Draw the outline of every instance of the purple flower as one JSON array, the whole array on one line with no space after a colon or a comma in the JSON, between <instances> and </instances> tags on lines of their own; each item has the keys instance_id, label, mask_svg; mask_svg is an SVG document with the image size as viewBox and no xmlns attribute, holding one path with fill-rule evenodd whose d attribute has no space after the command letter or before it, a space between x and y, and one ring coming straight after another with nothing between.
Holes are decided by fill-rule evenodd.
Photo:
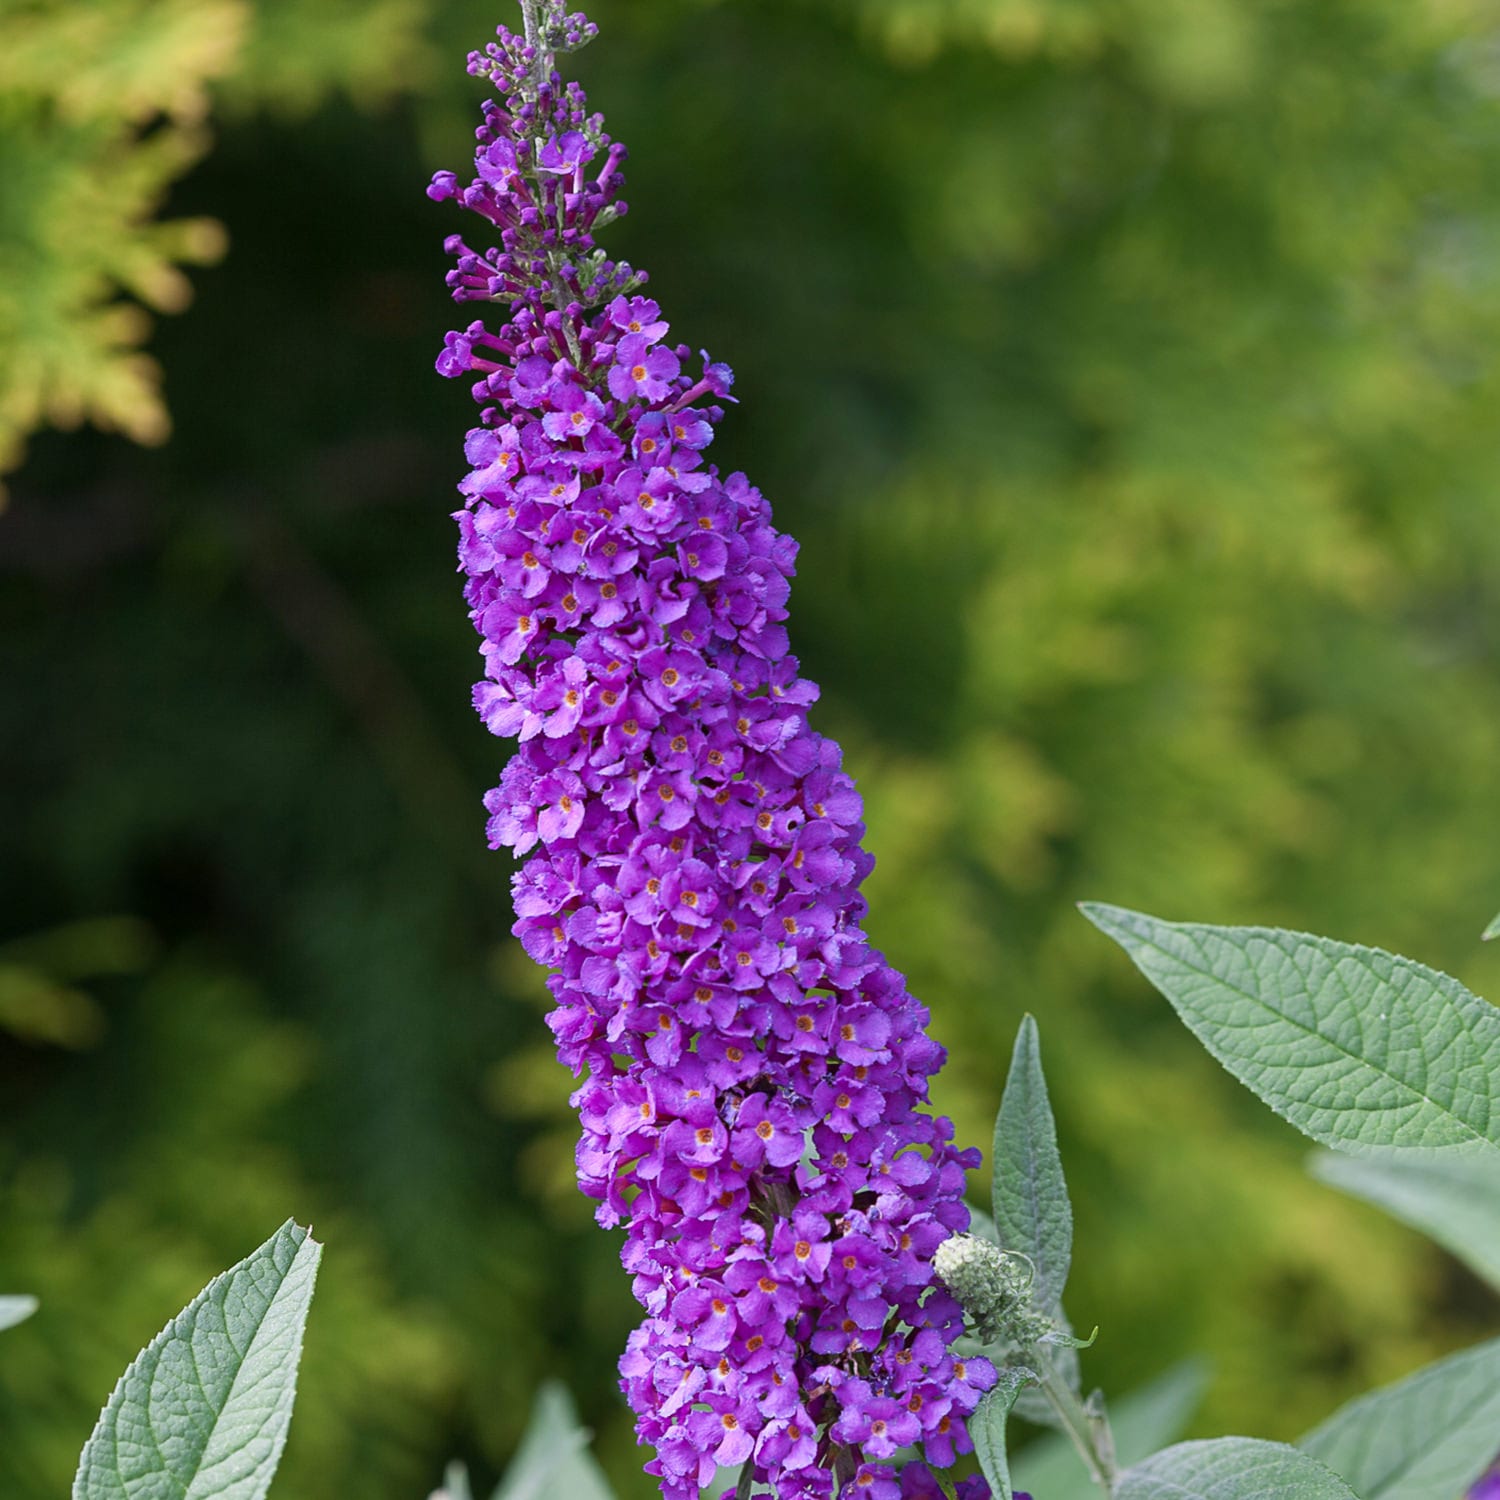
<instances>
[{"instance_id":1,"label":"purple flower","mask_svg":"<svg viewBox=\"0 0 1500 1500\"><path fill-rule=\"evenodd\" d=\"M614 367L608 373L608 386L612 394L622 401L643 398L650 403L659 403L672 392L672 382L680 372L680 361L672 351L663 347L650 348L645 334L628 334L618 345Z\"/></svg>"},{"instance_id":2,"label":"purple flower","mask_svg":"<svg viewBox=\"0 0 1500 1500\"><path fill-rule=\"evenodd\" d=\"M900 1473L901 1487L899 1493L902 1500L942 1500L943 1493L937 1480L925 1463L913 1462L904 1466ZM983 1477L976 1475L957 1481L956 1492L960 1500L990 1500L991 1490ZM1015 1500L1031 1500L1031 1496L1025 1492L1014 1491Z\"/></svg>"},{"instance_id":3,"label":"purple flower","mask_svg":"<svg viewBox=\"0 0 1500 1500\"><path fill-rule=\"evenodd\" d=\"M614 299L606 310L610 326L624 335L640 335L648 344L658 342L669 326L659 319L660 311L656 303L646 298L621 296Z\"/></svg>"},{"instance_id":4,"label":"purple flower","mask_svg":"<svg viewBox=\"0 0 1500 1500\"><path fill-rule=\"evenodd\" d=\"M1467 1500L1500 1500L1500 1461L1469 1490Z\"/></svg>"},{"instance_id":5,"label":"purple flower","mask_svg":"<svg viewBox=\"0 0 1500 1500\"><path fill-rule=\"evenodd\" d=\"M927 1112L928 1084L944 1053L926 1034L927 1012L863 933L861 802L835 745L808 722L818 688L799 676L784 624L796 551L744 474L723 475L706 457L733 375L707 358L695 378L638 275L594 247L594 230L620 213L622 150L552 69L550 53L593 29L543 0L538 49L507 32L469 67L498 86L479 132L474 181L439 173L430 194L476 212L498 243L477 252L455 237L454 299L503 302L510 314L493 333L478 321L446 340L441 373L472 376L481 418L469 435L458 553L485 669L473 701L491 731L520 743L486 802L489 840L525 858L514 879L515 934L548 973L559 1058L579 1075L577 1177L603 1225L627 1224L621 1258L646 1316L621 1358L620 1376L666 1500L694 1500L720 1464L746 1464L780 1496L816 1500L930 1495L936 1482L924 1465L893 1462L911 1444L943 1467L970 1448L964 1422L995 1377L985 1360L953 1358L963 1313L931 1271L935 1247L969 1222L961 1192L978 1153L954 1148L950 1123ZM966 1479L966 1500L989 1493Z\"/></svg>"},{"instance_id":6,"label":"purple flower","mask_svg":"<svg viewBox=\"0 0 1500 1500\"><path fill-rule=\"evenodd\" d=\"M543 147L537 159L537 167L539 171L551 174L574 174L593 157L594 151L587 137L579 131L571 130L554 139L549 139Z\"/></svg>"},{"instance_id":7,"label":"purple flower","mask_svg":"<svg viewBox=\"0 0 1500 1500\"><path fill-rule=\"evenodd\" d=\"M605 407L600 398L591 391L575 384L567 384L554 391L551 398L552 410L543 417L543 429L548 437L559 443L575 438L582 440L605 415Z\"/></svg>"}]
</instances>

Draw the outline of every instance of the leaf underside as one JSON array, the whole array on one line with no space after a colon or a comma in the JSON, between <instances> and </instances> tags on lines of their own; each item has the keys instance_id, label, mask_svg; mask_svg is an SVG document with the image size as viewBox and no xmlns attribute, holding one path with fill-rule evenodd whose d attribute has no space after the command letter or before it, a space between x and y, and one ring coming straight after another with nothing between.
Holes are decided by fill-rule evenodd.
<instances>
[{"instance_id":1,"label":"leaf underside","mask_svg":"<svg viewBox=\"0 0 1500 1500\"><path fill-rule=\"evenodd\" d=\"M290 1220L251 1256L213 1280L139 1355L119 1381L84 1449L72 1494L77 1500L263 1500L285 1444L295 1394L296 1372L321 1246Z\"/></svg>"},{"instance_id":2,"label":"leaf underside","mask_svg":"<svg viewBox=\"0 0 1500 1500\"><path fill-rule=\"evenodd\" d=\"M1500 1342L1499 1338L1432 1364L1398 1383L1354 1400L1301 1440L1299 1447L1342 1475L1364 1500L1452 1500L1466 1491L1500 1449Z\"/></svg>"},{"instance_id":3,"label":"leaf underside","mask_svg":"<svg viewBox=\"0 0 1500 1500\"><path fill-rule=\"evenodd\" d=\"M1352 1157L1333 1152L1317 1152L1310 1158L1309 1169L1317 1179L1375 1205L1440 1244L1495 1289L1500 1292L1500 1174L1488 1160L1424 1155L1412 1160L1401 1157Z\"/></svg>"},{"instance_id":4,"label":"leaf underside","mask_svg":"<svg viewBox=\"0 0 1500 1500\"><path fill-rule=\"evenodd\" d=\"M1114 1500L1359 1500L1337 1474L1306 1454L1284 1444L1237 1437L1181 1443L1155 1455L1125 1472L1114 1489Z\"/></svg>"}]
</instances>

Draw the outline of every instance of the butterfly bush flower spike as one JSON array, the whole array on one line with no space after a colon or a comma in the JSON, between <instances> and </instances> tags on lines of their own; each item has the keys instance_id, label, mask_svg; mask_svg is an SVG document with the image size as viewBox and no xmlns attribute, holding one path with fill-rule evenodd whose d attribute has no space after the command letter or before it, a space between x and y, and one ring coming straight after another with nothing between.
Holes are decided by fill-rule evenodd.
<instances>
[{"instance_id":1,"label":"butterfly bush flower spike","mask_svg":"<svg viewBox=\"0 0 1500 1500\"><path fill-rule=\"evenodd\" d=\"M774 527L768 503L742 473L723 475L707 456L734 379L728 367L675 342L640 273L599 249L595 232L622 214L623 151L553 60L594 35L586 18L528 0L521 36L503 29L468 69L491 83L469 183L439 172L428 193L470 209L484 222L474 241L451 237L453 298L499 308L447 337L438 370L470 381L481 414L467 441L458 553L485 669L473 701L494 734L520 742L486 801L490 844L516 853L514 932L549 976L558 1055L579 1076L577 1178L604 1226L625 1225L622 1258L646 1315L621 1358L622 1384L665 1500L696 1500L721 1466L745 1465L782 1500L889 1500L942 1493L929 1467L892 1461L915 1444L936 1469L970 1448L965 1421L996 1376L985 1360L954 1355L963 1310L932 1270L937 1246L967 1227L963 1178L979 1154L955 1149L950 1122L927 1112L928 1086L945 1053L927 1034L928 1013L864 934L862 807L837 745L811 727L816 686L799 675L784 622L797 545ZM964 1481L965 1500L988 1494L982 1481Z\"/></svg>"}]
</instances>

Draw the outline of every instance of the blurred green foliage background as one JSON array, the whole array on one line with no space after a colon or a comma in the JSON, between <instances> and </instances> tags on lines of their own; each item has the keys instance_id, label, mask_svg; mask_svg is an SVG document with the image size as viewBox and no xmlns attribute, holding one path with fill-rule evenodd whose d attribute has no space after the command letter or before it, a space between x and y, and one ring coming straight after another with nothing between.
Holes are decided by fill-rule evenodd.
<instances>
[{"instance_id":1,"label":"blurred green foliage background","mask_svg":"<svg viewBox=\"0 0 1500 1500\"><path fill-rule=\"evenodd\" d=\"M1302 1143L1220 1073L1071 903L1087 896L1198 920L1279 922L1400 949L1500 995L1500 956L1476 943L1499 893L1500 625L1500 17L1472 0L597 0L602 36L576 66L634 158L615 251L646 267L677 332L739 370L719 461L748 470L804 545L792 635L868 803L873 933L928 1001L954 1057L937 1093L965 1140L985 1143L1016 1021L1038 1014L1080 1222L1071 1314L1103 1329L1085 1374L1116 1393L1201 1350L1215 1375L1195 1431L1295 1435L1352 1392L1495 1329L1500 1306L1441 1252L1304 1177ZM647 1496L612 1370L635 1311L615 1251L571 1186L570 1079L550 1060L540 979L508 937L507 862L483 849L481 799L502 758L466 706L477 659L450 562L467 393L431 373L449 312L441 239L462 226L422 196L432 169L466 164L479 94L462 60L508 12L497 0L0 0L0 463L15 469L0 529L0 1291L38 1293L43 1311L0 1341L0 1495L59 1496L99 1405L130 1356L205 1281L293 1213L328 1243L281 1494L420 1497L453 1452L495 1472L544 1373L573 1385L624 1496Z\"/></svg>"}]
</instances>

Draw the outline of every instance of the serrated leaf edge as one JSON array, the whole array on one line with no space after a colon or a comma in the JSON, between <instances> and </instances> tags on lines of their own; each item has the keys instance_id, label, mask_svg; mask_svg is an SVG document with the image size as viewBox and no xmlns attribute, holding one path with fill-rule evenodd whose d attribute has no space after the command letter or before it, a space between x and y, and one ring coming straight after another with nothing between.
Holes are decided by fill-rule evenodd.
<instances>
[{"instance_id":1,"label":"serrated leaf edge","mask_svg":"<svg viewBox=\"0 0 1500 1500\"><path fill-rule=\"evenodd\" d=\"M242 1260L213 1277L137 1354L115 1383L82 1450L71 1493L73 1500L91 1500L83 1489L91 1451L104 1440L106 1425L126 1384L144 1360L178 1334L182 1319L207 1300L215 1288L237 1274L288 1230L298 1236L291 1259L277 1289L284 1285L294 1265L308 1246L313 1250L311 1281L315 1284L323 1246L312 1238L311 1231L288 1219L269 1238ZM294 1403L306 1318L298 1326L293 1346L294 1358L285 1397L289 1411ZM266 1488L274 1475L284 1448L288 1430L285 1426L273 1442L266 1473ZM216 1430L223 1411L230 1406L246 1363L241 1357L220 1412L216 1414L209 1436ZM274 1293L245 1346L247 1354L275 1301ZM191 1482L182 1500L208 1500L208 1496L195 1497ZM125 1495L124 1480L120 1477L121 1495ZM118 1475L117 1451L113 1464Z\"/></svg>"}]
</instances>

